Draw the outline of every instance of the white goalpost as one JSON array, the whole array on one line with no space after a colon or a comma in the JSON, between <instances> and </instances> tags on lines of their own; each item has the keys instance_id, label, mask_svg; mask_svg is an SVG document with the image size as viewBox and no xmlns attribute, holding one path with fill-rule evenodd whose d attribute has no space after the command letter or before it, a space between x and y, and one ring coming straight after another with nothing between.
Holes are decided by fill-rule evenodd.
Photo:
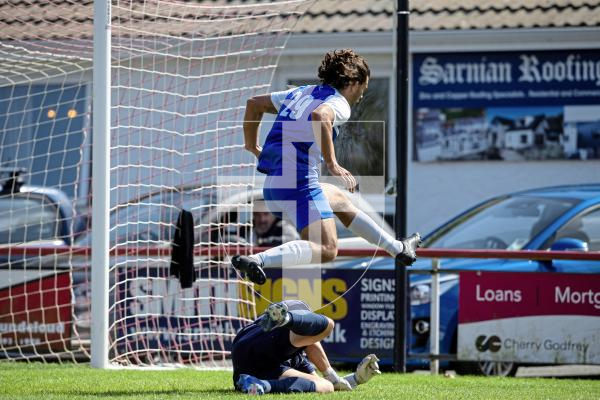
<instances>
[{"instance_id":1,"label":"white goalpost","mask_svg":"<svg viewBox=\"0 0 600 400\"><path fill-rule=\"evenodd\" d=\"M91 256L91 366L98 368L107 368L109 364L109 339L108 335L109 323L107 316L107 312L109 308L109 270L105 267L110 265L109 249L110 211L110 152L111 120L110 116L111 104L111 0L95 0L94 4L93 35L93 86L94 90L93 101L93 133L92 192L93 196L92 207L92 217L91 242L93 250Z\"/></svg>"},{"instance_id":2,"label":"white goalpost","mask_svg":"<svg viewBox=\"0 0 600 400\"><path fill-rule=\"evenodd\" d=\"M313 0L234 1L134 0L20 0L0 3L0 129L4 130L0 150L0 360L91 361L93 367L186 365L205 368L227 367L231 343L236 332L256 316L253 287L230 267L225 249L234 247L241 253L250 252L252 203L246 195L254 189L254 159L243 148L242 122L246 98L268 92L277 61L293 27ZM188 210L195 221L187 236L193 236L192 284L182 287L171 264L171 252L181 210Z\"/></svg>"}]
</instances>

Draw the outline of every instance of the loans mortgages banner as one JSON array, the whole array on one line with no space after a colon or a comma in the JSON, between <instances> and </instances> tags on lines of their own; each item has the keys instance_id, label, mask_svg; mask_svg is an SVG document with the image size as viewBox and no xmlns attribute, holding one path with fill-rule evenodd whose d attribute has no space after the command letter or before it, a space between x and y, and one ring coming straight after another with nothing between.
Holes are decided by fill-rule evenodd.
<instances>
[{"instance_id":1,"label":"loans mortgages banner","mask_svg":"<svg viewBox=\"0 0 600 400\"><path fill-rule=\"evenodd\" d=\"M585 274L482 272L460 272L458 347L457 354L459 360L514 361L518 362L600 364L600 275Z\"/></svg>"}]
</instances>

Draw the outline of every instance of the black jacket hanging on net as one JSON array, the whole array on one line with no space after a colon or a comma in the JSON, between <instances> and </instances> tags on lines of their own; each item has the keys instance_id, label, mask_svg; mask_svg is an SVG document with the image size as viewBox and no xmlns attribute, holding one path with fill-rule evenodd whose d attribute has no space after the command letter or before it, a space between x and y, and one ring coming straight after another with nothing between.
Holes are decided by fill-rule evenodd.
<instances>
[{"instance_id":1,"label":"black jacket hanging on net","mask_svg":"<svg viewBox=\"0 0 600 400\"><path fill-rule=\"evenodd\" d=\"M170 275L179 278L181 288L191 288L197 276L194 266L194 221L192 213L186 210L182 209L179 214L172 245L170 271Z\"/></svg>"}]
</instances>

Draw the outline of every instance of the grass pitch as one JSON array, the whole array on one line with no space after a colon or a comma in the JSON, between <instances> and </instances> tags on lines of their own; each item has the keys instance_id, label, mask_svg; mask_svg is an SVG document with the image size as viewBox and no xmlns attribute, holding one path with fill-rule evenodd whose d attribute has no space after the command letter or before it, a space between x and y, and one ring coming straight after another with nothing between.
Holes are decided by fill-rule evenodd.
<instances>
[{"instance_id":1,"label":"grass pitch","mask_svg":"<svg viewBox=\"0 0 600 400\"><path fill-rule=\"evenodd\" d=\"M118 370L97 370L84 365L29 364L0 362L0 399L72 399L76 398L99 399L242 399L248 396L232 390L231 373L185 369L165 371ZM286 396L278 395L265 395L264 400L272 398L299 399L322 399L326 398L363 400L438 399L500 399L504 400L519 399L600 399L600 380L592 380L532 378L500 378L466 377L446 378L442 376L434 377L426 375L384 373L352 392L338 392L328 395L307 394Z\"/></svg>"}]
</instances>

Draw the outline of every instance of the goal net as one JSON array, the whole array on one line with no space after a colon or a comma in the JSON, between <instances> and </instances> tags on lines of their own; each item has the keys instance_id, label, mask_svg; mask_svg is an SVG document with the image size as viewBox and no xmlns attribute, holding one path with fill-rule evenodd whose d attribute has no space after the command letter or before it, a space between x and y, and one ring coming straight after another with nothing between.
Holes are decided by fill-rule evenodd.
<instances>
[{"instance_id":1,"label":"goal net","mask_svg":"<svg viewBox=\"0 0 600 400\"><path fill-rule=\"evenodd\" d=\"M191 365L203 367L226 367L232 339L238 329L256 316L253 288L228 265L231 248L240 253L248 252L254 182L254 159L243 150L242 122L246 98L268 91L279 56L296 21L313 0L241 1L112 0L110 24L112 35L110 78L109 264L108 308L104 316L108 322L108 362L114 365ZM97 322L91 319L92 201L92 104L96 94L92 85L93 49L93 0L8 0L0 5L0 161L0 359L89 361L91 332ZM190 288L183 288L170 269L172 243L181 209L192 212L195 279Z\"/></svg>"}]
</instances>

